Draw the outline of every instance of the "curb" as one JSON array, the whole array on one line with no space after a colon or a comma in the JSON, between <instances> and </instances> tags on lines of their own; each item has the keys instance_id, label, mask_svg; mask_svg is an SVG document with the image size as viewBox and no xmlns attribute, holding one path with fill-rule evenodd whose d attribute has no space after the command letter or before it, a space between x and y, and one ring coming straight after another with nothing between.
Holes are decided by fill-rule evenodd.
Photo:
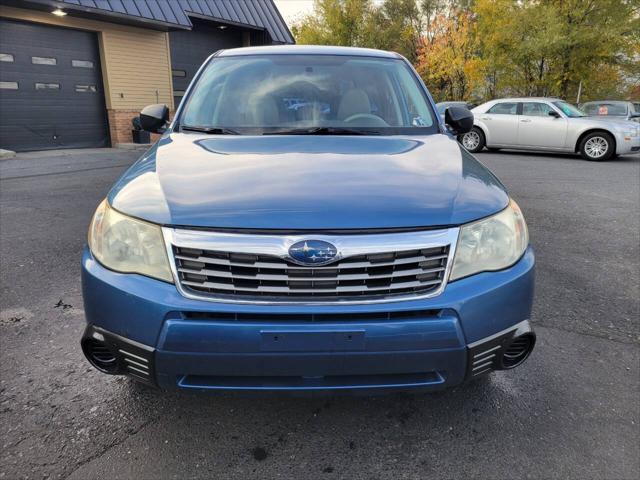
<instances>
[{"instance_id":1,"label":"curb","mask_svg":"<svg viewBox=\"0 0 640 480\"><path fill-rule=\"evenodd\" d=\"M0 159L8 159L12 158L16 156L16 152L10 150L0 149Z\"/></svg>"},{"instance_id":2,"label":"curb","mask_svg":"<svg viewBox=\"0 0 640 480\"><path fill-rule=\"evenodd\" d=\"M152 146L152 143L145 144L129 143L120 143L113 146L116 148L127 150L145 150Z\"/></svg>"}]
</instances>

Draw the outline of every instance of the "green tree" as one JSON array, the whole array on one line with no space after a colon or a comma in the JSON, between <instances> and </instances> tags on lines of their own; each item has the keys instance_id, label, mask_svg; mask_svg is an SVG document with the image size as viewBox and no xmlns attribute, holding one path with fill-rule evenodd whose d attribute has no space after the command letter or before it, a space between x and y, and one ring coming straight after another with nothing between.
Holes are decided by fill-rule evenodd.
<instances>
[{"instance_id":1,"label":"green tree","mask_svg":"<svg viewBox=\"0 0 640 480\"><path fill-rule=\"evenodd\" d=\"M416 0L385 0L381 3L368 0L316 0L313 14L306 17L291 28L298 44L308 44L354 46L384 49L398 52L414 63L417 59L417 54L424 25L422 13Z\"/></svg>"},{"instance_id":2,"label":"green tree","mask_svg":"<svg viewBox=\"0 0 640 480\"><path fill-rule=\"evenodd\" d=\"M581 81L584 88L585 99L606 93L610 96L623 95L633 69L634 47L638 42L638 0L547 0L518 2L511 0L477 0L473 6L477 17L479 47L487 64L487 96L508 95L546 95L559 96L570 100L575 99Z\"/></svg>"},{"instance_id":3,"label":"green tree","mask_svg":"<svg viewBox=\"0 0 640 480\"><path fill-rule=\"evenodd\" d=\"M314 13L303 18L300 23L291 28L297 43L304 44L350 46L365 46L371 42L370 33L367 28L372 9L372 4L370 0L315 0Z\"/></svg>"},{"instance_id":4,"label":"green tree","mask_svg":"<svg viewBox=\"0 0 640 480\"><path fill-rule=\"evenodd\" d=\"M412 62L437 98L481 100L511 95L559 96L573 101L581 84L583 100L599 97L637 97L640 91L640 0L316 0L314 12L291 28L298 43L371 47L399 52Z\"/></svg>"},{"instance_id":5,"label":"green tree","mask_svg":"<svg viewBox=\"0 0 640 480\"><path fill-rule=\"evenodd\" d=\"M423 28L423 17L416 0L386 0L381 4L372 10L366 28L368 33L367 38L371 40L370 45L374 48L378 48L397 52L404 56L413 63L417 62L418 51L421 41L421 35Z\"/></svg>"}]
</instances>

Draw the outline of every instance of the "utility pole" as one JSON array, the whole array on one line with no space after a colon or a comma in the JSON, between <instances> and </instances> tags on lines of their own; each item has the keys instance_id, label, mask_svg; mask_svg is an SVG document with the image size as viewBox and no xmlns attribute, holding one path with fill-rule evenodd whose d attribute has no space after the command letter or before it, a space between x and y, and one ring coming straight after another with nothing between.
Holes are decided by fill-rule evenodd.
<instances>
[{"instance_id":1,"label":"utility pole","mask_svg":"<svg viewBox=\"0 0 640 480\"><path fill-rule=\"evenodd\" d=\"M581 94L582 88L582 79L579 83L579 86L578 90L576 103L579 105L580 101Z\"/></svg>"}]
</instances>

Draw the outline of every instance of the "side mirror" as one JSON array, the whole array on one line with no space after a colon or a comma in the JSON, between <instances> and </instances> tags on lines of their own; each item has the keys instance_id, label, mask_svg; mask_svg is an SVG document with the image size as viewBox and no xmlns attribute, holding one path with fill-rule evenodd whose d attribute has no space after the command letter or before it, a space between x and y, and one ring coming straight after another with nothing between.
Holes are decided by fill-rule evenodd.
<instances>
[{"instance_id":1,"label":"side mirror","mask_svg":"<svg viewBox=\"0 0 640 480\"><path fill-rule=\"evenodd\" d=\"M555 118L560 118L560 117L559 113L553 110L552 110L548 112L548 115Z\"/></svg>"},{"instance_id":2,"label":"side mirror","mask_svg":"<svg viewBox=\"0 0 640 480\"><path fill-rule=\"evenodd\" d=\"M473 128L474 122L474 118L473 113L466 108L457 106L447 107L445 111L445 124L448 125L453 134L458 135L468 133Z\"/></svg>"},{"instance_id":3,"label":"side mirror","mask_svg":"<svg viewBox=\"0 0 640 480\"><path fill-rule=\"evenodd\" d=\"M167 106L163 104L157 104L153 105L149 105L142 110L140 114L140 124L143 130L153 133L162 133L166 130L166 125L169 119L169 110Z\"/></svg>"}]
</instances>

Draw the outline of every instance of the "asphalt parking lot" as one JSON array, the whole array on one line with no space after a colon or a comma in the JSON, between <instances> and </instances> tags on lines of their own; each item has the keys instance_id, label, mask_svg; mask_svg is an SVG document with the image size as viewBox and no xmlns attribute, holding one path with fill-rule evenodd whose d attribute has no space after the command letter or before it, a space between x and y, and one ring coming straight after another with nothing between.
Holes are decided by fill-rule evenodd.
<instances>
[{"instance_id":1,"label":"asphalt parking lot","mask_svg":"<svg viewBox=\"0 0 640 480\"><path fill-rule=\"evenodd\" d=\"M84 324L78 265L90 216L110 185L141 152L108 149L26 154L0 162L0 263L1 297L0 326L0 478L181 478L348 478L361 479L446 478L640 478L640 156L626 156L607 163L588 163L577 157L487 152L478 155L504 182L525 213L538 259L537 288L533 319L538 335L538 346L525 366L437 394L412 396L293 398L257 398L165 393L143 388L124 378L101 375L84 360L78 344Z\"/></svg>"}]
</instances>

